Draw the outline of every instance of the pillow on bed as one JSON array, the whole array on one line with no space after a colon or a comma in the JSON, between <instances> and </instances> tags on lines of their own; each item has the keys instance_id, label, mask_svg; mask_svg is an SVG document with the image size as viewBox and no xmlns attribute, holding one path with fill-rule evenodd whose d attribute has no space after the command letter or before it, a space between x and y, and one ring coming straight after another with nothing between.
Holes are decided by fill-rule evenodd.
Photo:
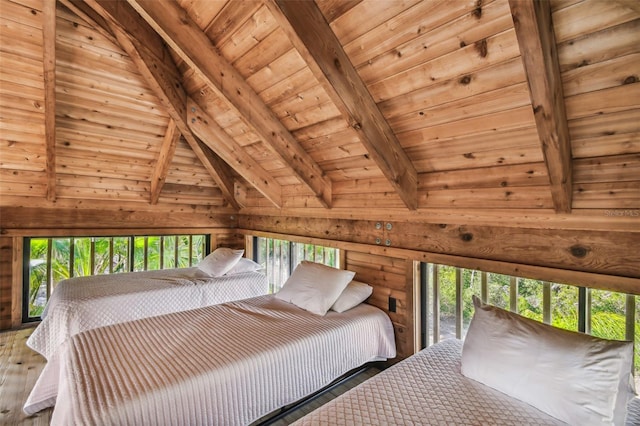
<instances>
[{"instance_id":1,"label":"pillow on bed","mask_svg":"<svg viewBox=\"0 0 640 426\"><path fill-rule=\"evenodd\" d=\"M208 255L198 263L197 268L208 274L210 276L215 277L219 277L228 272L231 268L237 264L244 253L244 250L236 250L220 247L222 248L218 248Z\"/></svg>"},{"instance_id":2,"label":"pillow on bed","mask_svg":"<svg viewBox=\"0 0 640 426\"><path fill-rule=\"evenodd\" d=\"M330 309L337 312L343 312L352 308L358 305L368 298L372 293L373 287L365 283L353 280L352 280L342 292Z\"/></svg>"},{"instance_id":3,"label":"pillow on bed","mask_svg":"<svg viewBox=\"0 0 640 426\"><path fill-rule=\"evenodd\" d=\"M322 264L305 261L302 261L295 269L283 286L280 291L275 294L276 298L292 303L301 308L319 315L325 315L352 279L356 272L333 268Z\"/></svg>"},{"instance_id":4,"label":"pillow on bed","mask_svg":"<svg viewBox=\"0 0 640 426\"><path fill-rule=\"evenodd\" d=\"M237 263L225 274L230 275L248 272L256 271L262 269L262 266L256 262L250 259L243 257L241 257Z\"/></svg>"},{"instance_id":5,"label":"pillow on bed","mask_svg":"<svg viewBox=\"0 0 640 426\"><path fill-rule=\"evenodd\" d=\"M461 363L462 374L529 404L554 417L571 424L624 425L627 403L635 396L632 374L633 358L633 342L607 340L550 326L481 302L478 298L474 296L475 311L463 347Z\"/></svg>"}]
</instances>

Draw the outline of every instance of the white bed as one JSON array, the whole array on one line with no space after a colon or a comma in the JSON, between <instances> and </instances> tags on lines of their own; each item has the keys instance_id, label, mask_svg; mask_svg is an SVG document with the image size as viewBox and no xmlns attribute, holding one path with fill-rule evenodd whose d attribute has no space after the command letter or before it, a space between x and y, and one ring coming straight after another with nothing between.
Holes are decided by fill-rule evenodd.
<instances>
[{"instance_id":1,"label":"white bed","mask_svg":"<svg viewBox=\"0 0 640 426\"><path fill-rule=\"evenodd\" d=\"M384 360L395 356L393 327L389 318L382 310L363 303L342 313L330 311L321 317L270 295L259 297L102 327L79 333L67 341L62 348L59 371L47 365L24 407L25 412L32 413L55 403L51 425L72 424L245 425L314 392L345 373L370 361Z\"/></svg>"},{"instance_id":2,"label":"white bed","mask_svg":"<svg viewBox=\"0 0 640 426\"><path fill-rule=\"evenodd\" d=\"M523 402L517 400L460 374L461 340L450 339L430 347L385 370L297 421L294 425L402 425L413 424L436 425L448 424L455 425L561 425L565 424Z\"/></svg>"},{"instance_id":3,"label":"white bed","mask_svg":"<svg viewBox=\"0 0 640 426\"><path fill-rule=\"evenodd\" d=\"M632 382L632 343L608 340L555 328L485 304L474 298L476 310L464 343L456 339L446 340L425 349L385 370L295 422L294 426L345 425L443 425L554 425L565 424L585 426L596 425L640 425L640 401L629 386Z\"/></svg>"},{"instance_id":4,"label":"white bed","mask_svg":"<svg viewBox=\"0 0 640 426\"><path fill-rule=\"evenodd\" d=\"M51 361L61 344L71 336L85 330L112 324L158 315L262 295L268 293L268 280L262 272L255 271L217 277L211 277L195 267L188 268L126 273L73 278L60 282L54 290L42 316L42 320L27 341L27 345Z\"/></svg>"},{"instance_id":5,"label":"white bed","mask_svg":"<svg viewBox=\"0 0 640 426\"><path fill-rule=\"evenodd\" d=\"M454 425L563 425L567 424L535 408L528 404L462 375L460 370L462 342L456 339L449 339L428 348L380 373L326 404L294 423L295 426L344 425L406 425L410 424L433 425L449 424ZM628 426L640 424L640 400L636 397L629 405Z\"/></svg>"}]
</instances>

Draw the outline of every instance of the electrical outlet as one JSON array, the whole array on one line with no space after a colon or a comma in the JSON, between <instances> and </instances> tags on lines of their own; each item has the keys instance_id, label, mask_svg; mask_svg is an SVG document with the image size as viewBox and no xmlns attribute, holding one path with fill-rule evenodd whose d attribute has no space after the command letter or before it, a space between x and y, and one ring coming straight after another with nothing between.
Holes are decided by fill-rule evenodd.
<instances>
[{"instance_id":1,"label":"electrical outlet","mask_svg":"<svg viewBox=\"0 0 640 426\"><path fill-rule=\"evenodd\" d=\"M389 297L389 312L396 312L396 306L397 302L396 298L392 297Z\"/></svg>"}]
</instances>

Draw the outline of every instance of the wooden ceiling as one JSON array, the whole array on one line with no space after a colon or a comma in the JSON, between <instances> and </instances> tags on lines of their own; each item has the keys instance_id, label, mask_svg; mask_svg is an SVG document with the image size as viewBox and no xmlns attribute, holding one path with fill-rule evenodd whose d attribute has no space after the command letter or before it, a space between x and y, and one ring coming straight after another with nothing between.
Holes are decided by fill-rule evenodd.
<instances>
[{"instance_id":1,"label":"wooden ceiling","mask_svg":"<svg viewBox=\"0 0 640 426\"><path fill-rule=\"evenodd\" d=\"M306 211L316 216L368 217L371 211L410 212L437 209L450 213L476 211L534 211L552 214L631 214L640 211L640 5L636 0L442 0L317 0L313 1L137 0L0 0L0 103L0 203L5 206L90 208L170 211L290 212Z\"/></svg>"}]
</instances>

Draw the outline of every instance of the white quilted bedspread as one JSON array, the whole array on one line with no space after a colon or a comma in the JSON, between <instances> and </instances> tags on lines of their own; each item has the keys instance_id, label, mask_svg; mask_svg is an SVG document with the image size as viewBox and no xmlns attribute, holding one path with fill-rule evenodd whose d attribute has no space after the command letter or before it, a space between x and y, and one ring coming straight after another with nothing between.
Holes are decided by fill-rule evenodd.
<instances>
[{"instance_id":1,"label":"white quilted bedspread","mask_svg":"<svg viewBox=\"0 0 640 426\"><path fill-rule=\"evenodd\" d=\"M461 341L453 339L441 342L389 368L297 421L294 425L440 425L511 425L515 426L530 425L552 425L565 424L529 405L463 376L460 372Z\"/></svg>"},{"instance_id":2,"label":"white quilted bedspread","mask_svg":"<svg viewBox=\"0 0 640 426\"><path fill-rule=\"evenodd\" d=\"M100 425L244 425L316 391L344 373L369 361L395 357L393 328L388 316L380 309L364 304L343 313L330 312L323 317L310 313L269 295L94 329L76 335L65 344L59 375L59 388L51 425L91 424ZM37 383L24 409L28 414L51 404L53 395L42 394Z\"/></svg>"},{"instance_id":3,"label":"white quilted bedspread","mask_svg":"<svg viewBox=\"0 0 640 426\"><path fill-rule=\"evenodd\" d=\"M220 303L263 295L268 292L268 282L264 274L257 272L251 272L213 278L194 268L173 269L72 278L59 283L53 292L43 314L43 319L27 341L27 345L50 361L61 344L71 336L85 330L117 323Z\"/></svg>"}]
</instances>

